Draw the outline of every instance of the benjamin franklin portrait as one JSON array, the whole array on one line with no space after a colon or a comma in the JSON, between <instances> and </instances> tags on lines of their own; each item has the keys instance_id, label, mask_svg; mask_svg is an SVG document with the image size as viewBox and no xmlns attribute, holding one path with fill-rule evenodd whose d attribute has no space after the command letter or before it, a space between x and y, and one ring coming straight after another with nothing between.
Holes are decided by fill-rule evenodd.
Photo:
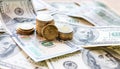
<instances>
[{"instance_id":1,"label":"benjamin franklin portrait","mask_svg":"<svg viewBox=\"0 0 120 69\"><path fill-rule=\"evenodd\" d=\"M88 28L77 28L73 35L73 38L70 42L69 40L67 44L71 45L69 44L73 45L77 45L79 46L82 45L86 45L92 42L96 39L97 39L98 35L98 31L97 33L96 30Z\"/></svg>"},{"instance_id":2,"label":"benjamin franklin portrait","mask_svg":"<svg viewBox=\"0 0 120 69\"><path fill-rule=\"evenodd\" d=\"M98 49L92 49L84 50L83 53L82 52L84 62L92 69L120 69L120 60L116 58L111 54L107 51L104 50L100 48Z\"/></svg>"},{"instance_id":3,"label":"benjamin franklin portrait","mask_svg":"<svg viewBox=\"0 0 120 69\"><path fill-rule=\"evenodd\" d=\"M20 50L15 43L14 41L13 43L13 41L9 35L5 33L1 34L0 35L0 59L5 59L11 57L20 52Z\"/></svg>"}]
</instances>

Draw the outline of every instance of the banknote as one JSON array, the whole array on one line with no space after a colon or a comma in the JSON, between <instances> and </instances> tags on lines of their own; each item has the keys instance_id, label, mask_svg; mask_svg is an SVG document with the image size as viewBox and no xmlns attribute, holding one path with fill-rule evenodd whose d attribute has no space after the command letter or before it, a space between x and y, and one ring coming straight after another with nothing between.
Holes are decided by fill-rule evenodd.
<instances>
[{"instance_id":1,"label":"banknote","mask_svg":"<svg viewBox=\"0 0 120 69\"><path fill-rule=\"evenodd\" d=\"M4 27L3 28L1 21L0 24L0 31L1 33L6 31Z\"/></svg>"},{"instance_id":2,"label":"banknote","mask_svg":"<svg viewBox=\"0 0 120 69\"><path fill-rule=\"evenodd\" d=\"M119 48L120 50L120 45L115 45L117 46L110 46L106 48L114 51L118 53L119 55L120 53Z\"/></svg>"},{"instance_id":3,"label":"banknote","mask_svg":"<svg viewBox=\"0 0 120 69\"><path fill-rule=\"evenodd\" d=\"M26 36L27 35L21 35L17 34L17 31L16 30L18 25L25 23L28 23L35 26L35 16L32 6L31 7L28 5L32 5L31 2L32 1L26 0L17 0L13 1L15 0L10 1L6 0L2 2L1 6L5 7L3 8L8 8L4 5L6 4L10 6L10 8L9 6L10 11L15 11L13 12L7 12L6 14L6 10L5 10L2 8L0 8L2 10L1 13L1 19L7 30L11 36L15 41L22 49L25 53L29 55L35 62L36 60L36 62L45 60L51 58L62 55L76 51L80 49L80 48L73 46L63 41L61 41L58 39L57 39L54 41L47 41L43 38L40 37L36 35L36 32L34 32L34 34ZM12 4L13 5L14 4L15 5L13 10Z\"/></svg>"},{"instance_id":4,"label":"banknote","mask_svg":"<svg viewBox=\"0 0 120 69\"><path fill-rule=\"evenodd\" d=\"M120 27L82 27L78 26L80 27L76 27L76 32L74 32L74 36L72 40L70 41L66 41L70 44L72 44L79 47L93 47L100 46L115 45L119 45L120 41L119 38L119 34L120 30L119 29Z\"/></svg>"},{"instance_id":5,"label":"banknote","mask_svg":"<svg viewBox=\"0 0 120 69\"><path fill-rule=\"evenodd\" d=\"M81 4L84 6L81 6L78 10L77 8L75 12L74 9L72 12L68 13L66 13L70 16L83 18L90 22L96 26L119 26L120 18L120 16L118 15L108 7L105 5L101 3L96 1L97 2L93 2L91 5L91 3Z\"/></svg>"},{"instance_id":6,"label":"banknote","mask_svg":"<svg viewBox=\"0 0 120 69\"><path fill-rule=\"evenodd\" d=\"M58 57L50 59L46 61L48 65L49 68L52 69L58 69L59 66L59 69L90 69L86 64L85 65L83 61L82 57L83 59L81 52L79 51L72 53Z\"/></svg>"},{"instance_id":7,"label":"banknote","mask_svg":"<svg viewBox=\"0 0 120 69\"><path fill-rule=\"evenodd\" d=\"M120 50L120 45L116 45L112 46L109 46L102 49L106 50L111 54L118 59L120 59L120 52L119 48Z\"/></svg>"},{"instance_id":8,"label":"banknote","mask_svg":"<svg viewBox=\"0 0 120 69\"><path fill-rule=\"evenodd\" d=\"M37 14L41 13L43 11L43 12L46 12L52 15L54 15L59 13L59 14L64 14L65 15L65 13L69 12L71 10L76 8L79 8L81 6L79 5L78 1L74 1L74 2L49 2L49 3L47 3L43 1L40 2L40 1L38 3L43 3L41 5L44 6L44 9L41 9L39 8L40 7L39 4L38 4L38 6L36 5L37 3L32 2L34 3L34 6L35 6L35 11L36 9L39 9L36 11ZM36 1L35 1L36 2ZM39 7L38 6L39 6ZM45 10L45 11L44 11Z\"/></svg>"},{"instance_id":9,"label":"banknote","mask_svg":"<svg viewBox=\"0 0 120 69\"><path fill-rule=\"evenodd\" d=\"M52 2L48 4L50 4L50 5L56 9L57 9L57 12L63 14L69 12L71 11L69 10L72 10L76 8L79 8L81 6L75 2Z\"/></svg>"},{"instance_id":10,"label":"banknote","mask_svg":"<svg viewBox=\"0 0 120 69\"><path fill-rule=\"evenodd\" d=\"M77 18L73 18L63 14L56 14L53 16L57 26L58 23L71 25L78 26L89 27L92 26L88 23L84 24L82 20L82 19ZM85 22L85 21L84 20L84 22Z\"/></svg>"},{"instance_id":11,"label":"banknote","mask_svg":"<svg viewBox=\"0 0 120 69\"><path fill-rule=\"evenodd\" d=\"M68 23L74 25L87 26L91 26L91 24L85 21L83 21L83 19L78 18L74 18L67 15L65 14L71 12L71 10L75 10L79 8L80 7L81 7L79 3L80 2L52 2L50 3L49 4L56 9L58 9L56 13L55 12L53 13L52 14L54 18L55 21L58 22ZM85 24L85 22L86 22L86 23Z\"/></svg>"},{"instance_id":12,"label":"banknote","mask_svg":"<svg viewBox=\"0 0 120 69\"><path fill-rule=\"evenodd\" d=\"M92 48L90 49L84 49L82 52L83 61L86 63L84 64L86 64L92 69L119 69L119 66L120 62L118 58L117 60L117 58L113 56L114 55L105 50L100 48Z\"/></svg>"},{"instance_id":13,"label":"banknote","mask_svg":"<svg viewBox=\"0 0 120 69\"><path fill-rule=\"evenodd\" d=\"M45 61L36 63L28 56L24 53L14 41L8 33L1 33L0 36L0 68L3 69L48 69L47 65Z\"/></svg>"},{"instance_id":14,"label":"banknote","mask_svg":"<svg viewBox=\"0 0 120 69\"><path fill-rule=\"evenodd\" d=\"M41 11L44 10L53 10L54 8L47 3L42 0L32 0L32 2L35 12Z\"/></svg>"},{"instance_id":15,"label":"banknote","mask_svg":"<svg viewBox=\"0 0 120 69\"><path fill-rule=\"evenodd\" d=\"M52 6L48 3L42 0L32 0L32 2L34 9L36 13L37 14L38 14L43 11L44 12L46 12L50 14L54 14L59 11L58 10L58 9Z\"/></svg>"}]
</instances>

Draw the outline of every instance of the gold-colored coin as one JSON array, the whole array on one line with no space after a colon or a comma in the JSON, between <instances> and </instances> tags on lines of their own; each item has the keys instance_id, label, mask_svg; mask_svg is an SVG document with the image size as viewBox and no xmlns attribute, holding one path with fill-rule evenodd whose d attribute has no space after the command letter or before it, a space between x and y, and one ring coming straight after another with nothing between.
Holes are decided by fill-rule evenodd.
<instances>
[{"instance_id":1,"label":"gold-colored coin","mask_svg":"<svg viewBox=\"0 0 120 69\"><path fill-rule=\"evenodd\" d=\"M28 23L23 23L25 24L18 24L17 29L16 29L18 34L25 35L29 35L33 33L34 31L34 26L33 25Z\"/></svg>"},{"instance_id":2,"label":"gold-colored coin","mask_svg":"<svg viewBox=\"0 0 120 69\"><path fill-rule=\"evenodd\" d=\"M59 32L59 38L63 40L71 40L73 37L73 32L67 33L63 33Z\"/></svg>"},{"instance_id":3,"label":"gold-colored coin","mask_svg":"<svg viewBox=\"0 0 120 69\"><path fill-rule=\"evenodd\" d=\"M33 33L34 31L34 29L28 30L23 30L19 28L18 27L17 32L18 34L25 35L29 35Z\"/></svg>"},{"instance_id":4,"label":"gold-colored coin","mask_svg":"<svg viewBox=\"0 0 120 69\"><path fill-rule=\"evenodd\" d=\"M41 32L43 27L49 24L54 25L54 20L52 16L48 14L42 13L44 14L41 14L37 15L36 20L36 31L39 36L42 36L42 33Z\"/></svg>"},{"instance_id":5,"label":"gold-colored coin","mask_svg":"<svg viewBox=\"0 0 120 69\"><path fill-rule=\"evenodd\" d=\"M62 40L71 40L73 37L73 30L71 26L67 25L62 25L64 26L60 26L58 29L59 33L59 38Z\"/></svg>"},{"instance_id":6,"label":"gold-colored coin","mask_svg":"<svg viewBox=\"0 0 120 69\"><path fill-rule=\"evenodd\" d=\"M46 39L51 41L52 40L56 39L57 36L58 38L58 30L56 26L52 25L49 25L45 26L42 30L42 36Z\"/></svg>"}]
</instances>

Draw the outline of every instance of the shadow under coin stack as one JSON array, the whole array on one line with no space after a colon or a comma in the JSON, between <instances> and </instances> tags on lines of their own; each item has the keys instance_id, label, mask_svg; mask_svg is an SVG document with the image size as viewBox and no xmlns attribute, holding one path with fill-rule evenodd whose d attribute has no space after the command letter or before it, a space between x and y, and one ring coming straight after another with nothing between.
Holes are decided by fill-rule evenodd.
<instances>
[{"instance_id":1,"label":"shadow under coin stack","mask_svg":"<svg viewBox=\"0 0 120 69\"><path fill-rule=\"evenodd\" d=\"M38 35L45 38L45 39L50 41L56 39L58 36L58 29L57 28L54 24L54 20L52 16L48 14L39 14L36 18L36 31Z\"/></svg>"}]
</instances>

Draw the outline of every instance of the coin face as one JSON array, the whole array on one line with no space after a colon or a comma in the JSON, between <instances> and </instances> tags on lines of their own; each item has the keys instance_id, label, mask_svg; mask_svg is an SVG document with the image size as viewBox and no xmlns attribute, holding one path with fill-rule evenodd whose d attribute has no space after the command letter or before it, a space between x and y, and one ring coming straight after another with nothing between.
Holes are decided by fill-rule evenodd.
<instances>
[{"instance_id":1,"label":"coin face","mask_svg":"<svg viewBox=\"0 0 120 69\"><path fill-rule=\"evenodd\" d=\"M52 25L49 25L45 26L42 30L42 35L44 38L48 40L52 40L56 39L57 36L58 38L58 28L57 30L56 26Z\"/></svg>"},{"instance_id":2,"label":"coin face","mask_svg":"<svg viewBox=\"0 0 120 69\"><path fill-rule=\"evenodd\" d=\"M71 26L67 25L61 25L63 26L59 26L58 31L62 33L69 33L73 32L73 28Z\"/></svg>"},{"instance_id":3,"label":"coin face","mask_svg":"<svg viewBox=\"0 0 120 69\"><path fill-rule=\"evenodd\" d=\"M63 65L65 68L66 69L77 69L77 64L75 62L71 61L65 61L63 64Z\"/></svg>"}]
</instances>

